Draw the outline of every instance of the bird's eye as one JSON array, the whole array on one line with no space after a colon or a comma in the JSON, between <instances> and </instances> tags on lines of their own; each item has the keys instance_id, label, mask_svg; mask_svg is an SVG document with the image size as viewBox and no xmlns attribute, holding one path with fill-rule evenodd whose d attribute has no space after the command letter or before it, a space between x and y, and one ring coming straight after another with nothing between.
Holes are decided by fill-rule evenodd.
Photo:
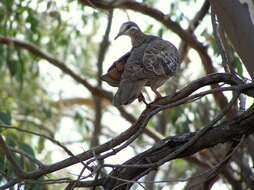
<instances>
[{"instance_id":1,"label":"bird's eye","mask_svg":"<svg viewBox=\"0 0 254 190\"><path fill-rule=\"evenodd\" d=\"M127 25L126 27L126 31L127 30L131 28L131 25Z\"/></svg>"}]
</instances>

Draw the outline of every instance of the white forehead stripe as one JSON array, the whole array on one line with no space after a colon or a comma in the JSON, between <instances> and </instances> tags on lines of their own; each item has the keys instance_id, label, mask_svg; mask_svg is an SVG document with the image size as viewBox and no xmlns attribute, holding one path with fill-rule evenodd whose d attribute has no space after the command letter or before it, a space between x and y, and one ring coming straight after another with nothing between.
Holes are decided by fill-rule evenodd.
<instances>
[{"instance_id":1,"label":"white forehead stripe","mask_svg":"<svg viewBox=\"0 0 254 190\"><path fill-rule=\"evenodd\" d=\"M131 23L126 23L122 25L120 29L120 32L125 32L127 28L130 24ZM139 30L139 28L137 26L133 25L129 28L128 29L128 30L135 29L135 30Z\"/></svg>"},{"instance_id":2,"label":"white forehead stripe","mask_svg":"<svg viewBox=\"0 0 254 190\"><path fill-rule=\"evenodd\" d=\"M138 30L140 29L136 26L131 26L128 30L134 29Z\"/></svg>"}]
</instances>

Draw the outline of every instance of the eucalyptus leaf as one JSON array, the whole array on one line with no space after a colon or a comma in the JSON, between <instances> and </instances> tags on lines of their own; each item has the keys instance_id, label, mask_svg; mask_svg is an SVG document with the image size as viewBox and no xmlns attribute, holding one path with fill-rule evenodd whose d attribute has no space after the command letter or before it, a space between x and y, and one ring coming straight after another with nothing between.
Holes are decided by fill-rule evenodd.
<instances>
[{"instance_id":1,"label":"eucalyptus leaf","mask_svg":"<svg viewBox=\"0 0 254 190\"><path fill-rule=\"evenodd\" d=\"M235 57L234 62L235 68L236 66L237 73L241 76L243 76L243 68L242 63L239 57Z\"/></svg>"},{"instance_id":2,"label":"eucalyptus leaf","mask_svg":"<svg viewBox=\"0 0 254 190\"><path fill-rule=\"evenodd\" d=\"M0 123L7 125L11 125L11 113L9 112L1 112L0 110Z\"/></svg>"},{"instance_id":3,"label":"eucalyptus leaf","mask_svg":"<svg viewBox=\"0 0 254 190\"><path fill-rule=\"evenodd\" d=\"M28 154L33 157L35 157L35 154L31 146L25 143L21 143L20 145L19 143L19 148Z\"/></svg>"}]
</instances>

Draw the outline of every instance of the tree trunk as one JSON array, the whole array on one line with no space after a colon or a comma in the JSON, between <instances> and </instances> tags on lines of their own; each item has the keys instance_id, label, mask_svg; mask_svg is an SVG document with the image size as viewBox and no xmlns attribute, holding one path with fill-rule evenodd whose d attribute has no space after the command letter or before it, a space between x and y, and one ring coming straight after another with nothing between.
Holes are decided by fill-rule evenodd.
<instances>
[{"instance_id":1,"label":"tree trunk","mask_svg":"<svg viewBox=\"0 0 254 190\"><path fill-rule=\"evenodd\" d=\"M250 9L254 3L252 0L210 0L211 5L214 9L218 17L220 22L225 30L229 38L235 49L241 58L248 72L252 79L254 79L254 8ZM243 2L249 2L247 3L241 3Z\"/></svg>"}]
</instances>

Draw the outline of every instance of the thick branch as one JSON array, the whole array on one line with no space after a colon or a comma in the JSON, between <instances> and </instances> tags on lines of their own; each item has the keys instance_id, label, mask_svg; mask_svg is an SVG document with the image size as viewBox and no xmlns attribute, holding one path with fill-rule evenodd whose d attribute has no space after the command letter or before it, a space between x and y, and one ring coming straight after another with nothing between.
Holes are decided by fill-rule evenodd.
<instances>
[{"instance_id":1,"label":"thick branch","mask_svg":"<svg viewBox=\"0 0 254 190\"><path fill-rule=\"evenodd\" d=\"M147 123L150 118L158 112L154 112L159 105L163 106L165 104L174 102L178 100L181 100L191 94L198 89L203 87L209 85L216 83L223 82L230 84L239 84L243 83L242 81L229 74L216 73L218 74L212 74L197 80L192 83L184 88L180 91L173 97L166 97L160 102L156 102L157 106L152 106L143 111L141 115L137 121L128 129L113 139L103 144L80 154L75 157L71 157L64 160L51 165L46 166L46 167L36 171L28 173L24 178L29 179L35 179L41 176L67 167L75 164L79 162L78 160L87 160L93 158L94 154L99 155L99 154L112 149L117 146L121 144L134 135L139 129L142 124ZM253 94L252 90L248 90L244 93Z\"/></svg>"},{"instance_id":2,"label":"thick branch","mask_svg":"<svg viewBox=\"0 0 254 190\"><path fill-rule=\"evenodd\" d=\"M242 115L237 117L233 120L229 122L225 122L215 127L210 130L205 134L188 149L183 152L173 159L186 157L191 155L203 149L211 147L220 143L224 143L230 141L243 135L248 135L254 132L253 123L254 125L254 107L253 107ZM157 162L164 158L169 154L173 153L177 150L187 142L191 140L198 132L185 134L179 136L171 137L166 138L156 145L148 150L136 156L124 163L124 165L141 165ZM140 167L138 168L123 167L114 170L110 175L129 180L136 179L137 176L141 177L146 174L146 171L150 168L144 168ZM120 184L121 182L118 181L109 177L105 182L106 189L110 189L110 188ZM117 189L124 189L124 186L122 186Z\"/></svg>"}]
</instances>

